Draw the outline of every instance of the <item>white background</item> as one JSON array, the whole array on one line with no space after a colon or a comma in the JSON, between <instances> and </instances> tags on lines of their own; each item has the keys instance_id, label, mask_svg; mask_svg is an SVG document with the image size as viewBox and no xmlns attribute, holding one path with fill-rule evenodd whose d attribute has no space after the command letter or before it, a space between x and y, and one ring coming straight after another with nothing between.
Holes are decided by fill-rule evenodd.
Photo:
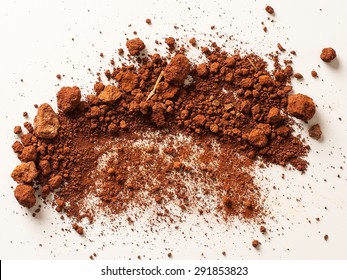
<instances>
[{"instance_id":1,"label":"white background","mask_svg":"<svg viewBox=\"0 0 347 280\"><path fill-rule=\"evenodd\" d=\"M347 259L347 222L346 149L347 59L346 18L347 2L341 0L323 1L135 1L1 1L0 16L0 78L1 82L0 105L0 154L1 158L0 209L0 259L88 259L93 252L97 253L99 259L136 259L139 254L144 259L166 259L169 251L176 259ZM139 231L132 232L127 226L105 236L98 236L101 230L97 225L86 233L86 238L73 233L62 232L61 228L71 228L69 221L60 221L60 216L48 204L34 219L28 210L20 207L14 198L12 188L15 184L10 177L10 173L19 162L10 148L14 140L13 127L24 122L22 112L27 111L31 119L36 114L33 105L48 102L55 105L55 94L62 85L79 85L84 94L91 92L96 72L107 68L109 59L117 56L116 51L120 46L125 47L125 39L134 37L132 31L137 31L148 47L149 52L153 51L155 38L161 41L168 36L185 38L185 42L193 36L200 40L214 38L216 33L232 35L234 39L226 44L226 49L231 52L236 48L255 51L262 55L275 51L278 41L288 50L296 50L293 67L306 78L301 82L294 81L294 91L309 94L318 106L317 114L310 124L320 123L324 136L321 141L306 139L313 150L309 155L310 167L304 176L296 171L285 170L277 166L260 173L259 180L264 189L271 189L275 185L277 190L271 190L266 202L274 218L266 220L269 231L264 237L259 231L257 226L237 222L227 225L210 223L208 227L193 217L177 231L164 225L158 227L159 231L150 235L142 234L143 220L134 225ZM332 46L339 57L331 64L323 63L319 57L322 47ZM273 24L268 19L269 15L264 10L266 4L272 5L276 12ZM251 246L252 239L259 239L262 243L260 250L254 250ZM312 68L318 72L319 78L314 80L310 75ZM66 75L60 82L55 77L58 73ZM268 28L267 34L262 31L262 20ZM145 18L151 18L153 23L150 27L145 22ZM304 125L302 134L306 138L308 125ZM105 59L100 59L99 52L105 53ZM329 241L322 239L325 234L329 235ZM213 32L210 28L211 24L217 26ZM285 173L285 180L281 179L281 173ZM175 24L179 26L178 30L172 28Z\"/></svg>"}]
</instances>

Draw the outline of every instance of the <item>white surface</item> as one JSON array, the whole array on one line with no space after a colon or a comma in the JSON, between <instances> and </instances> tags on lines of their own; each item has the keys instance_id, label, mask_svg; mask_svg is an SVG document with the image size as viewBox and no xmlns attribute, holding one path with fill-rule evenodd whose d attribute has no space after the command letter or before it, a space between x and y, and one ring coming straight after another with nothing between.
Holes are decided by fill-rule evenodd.
<instances>
[{"instance_id":1,"label":"white surface","mask_svg":"<svg viewBox=\"0 0 347 280\"><path fill-rule=\"evenodd\" d=\"M194 278L203 279L227 279L238 278L250 280L266 279L269 280L289 280L296 279L300 274L300 279L344 279L345 271L346 261L342 260L334 261L323 260L293 261L287 261L283 260L279 261L239 260L227 261L229 260L183 260L173 262L169 260L143 261L130 261L118 260L117 262L103 261L96 261L92 262L84 261L73 261L68 260L56 261L39 261L5 260L2 265L1 275L3 280L13 279L14 271L16 276L19 279L23 278L27 279L46 280L48 274L51 280L59 280L63 278L79 278L96 280L100 279L111 278L112 273L116 274L112 278L130 279L151 279L155 278L166 279L190 279ZM240 276L230 275L229 267L242 267ZM204 276L200 271L200 275L196 277L193 275L202 267L210 267L210 273L206 270ZM229 275L215 275L219 268ZM148 271L144 276L137 276L143 269ZM102 272L106 273L108 267L108 275L102 276ZM248 274L244 277L242 273L248 270ZM155 272L149 276L149 269ZM50 272L60 270L58 274ZM154 276L160 270L159 277ZM217 268L213 273L213 267ZM28 279L28 275L33 276ZM20 271L17 267L21 267Z\"/></svg>"},{"instance_id":2,"label":"white surface","mask_svg":"<svg viewBox=\"0 0 347 280\"><path fill-rule=\"evenodd\" d=\"M177 259L219 258L274 259L347 259L347 186L346 182L347 126L346 106L347 102L347 59L346 18L347 2L339 0L327 1L236 1L112 1L1 1L0 20L0 75L1 83L0 106L1 135L0 140L1 169L0 208L0 258L13 259L86 259L95 251L100 259L135 259L139 255L149 258L166 258L168 251ZM307 140L313 149L308 158L311 164L305 175L276 166L266 171L268 179L261 182L264 187L276 186L277 190L270 192L267 202L277 221L266 221L270 232L263 237L256 226L234 223L230 225L212 224L202 228L196 226L197 219L181 226L184 235L179 231L162 226L159 231L149 236L130 231L126 226L117 232L100 238L97 227L83 238L74 233L63 233L60 228L70 228L68 221L60 221L59 215L48 205L34 218L15 201L11 187L15 185L9 175L18 162L10 147L15 138L12 132L14 126L25 122L21 112L27 111L32 118L35 114L34 105L52 100L55 104L55 94L62 85L79 85L84 93L91 91L96 72L106 68L110 57L117 57L116 51L120 46L125 47L125 38L131 38L135 29L151 51L155 48L154 39L162 41L166 36L203 38L202 34L206 33L209 39L217 32L232 35L236 40L228 43L227 49L232 50L237 45L246 50L252 49L263 55L275 50L278 41L288 50L297 50L293 66L296 72L302 73L305 78L302 83L294 82L294 91L305 93L313 97L319 109L312 123L319 122L324 134L323 141ZM324 64L319 57L322 47L332 46L337 52L338 58L333 64ZM272 5L276 11L275 22L271 23L264 9L267 3ZM259 251L252 249L250 243L255 237L263 243ZM317 70L320 79L313 79L310 75L312 69ZM61 82L55 78L58 73L66 75ZM268 28L268 34L262 31L262 20ZM149 27L145 22L145 18L151 18L153 23ZM105 59L100 59L99 52L105 53ZM326 234L330 235L327 242L322 238ZM307 136L307 124L302 135ZM210 28L211 24L217 27L213 32ZM172 26L176 24L180 26L177 31ZM227 257L221 256L223 251L227 251ZM281 173L285 173L285 180L281 179ZM138 222L137 227L141 230L142 224Z\"/></svg>"}]
</instances>

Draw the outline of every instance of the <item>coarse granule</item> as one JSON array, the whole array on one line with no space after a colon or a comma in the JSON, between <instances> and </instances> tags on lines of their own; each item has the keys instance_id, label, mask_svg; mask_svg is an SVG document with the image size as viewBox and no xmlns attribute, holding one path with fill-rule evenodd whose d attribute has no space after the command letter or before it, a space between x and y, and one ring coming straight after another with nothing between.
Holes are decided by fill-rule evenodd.
<instances>
[{"instance_id":1,"label":"coarse granule","mask_svg":"<svg viewBox=\"0 0 347 280\"><path fill-rule=\"evenodd\" d=\"M81 92L79 88L75 86L73 87L65 87L61 88L59 92L57 94L57 103L58 107L63 113L67 113L72 111L75 110L80 103L81 97Z\"/></svg>"},{"instance_id":2,"label":"coarse granule","mask_svg":"<svg viewBox=\"0 0 347 280\"><path fill-rule=\"evenodd\" d=\"M134 56L139 55L142 50L145 49L145 45L143 41L139 38L135 38L135 39L128 40L126 43L126 46L130 54L130 55ZM120 56L123 52L122 49L119 49L119 52Z\"/></svg>"},{"instance_id":3,"label":"coarse granule","mask_svg":"<svg viewBox=\"0 0 347 280\"><path fill-rule=\"evenodd\" d=\"M26 185L22 184L16 187L14 191L14 195L18 202L20 204L25 207L30 208L34 206L36 202L35 192L34 188L30 185Z\"/></svg>"},{"instance_id":4,"label":"coarse granule","mask_svg":"<svg viewBox=\"0 0 347 280\"><path fill-rule=\"evenodd\" d=\"M302 79L303 79L303 75L300 73L296 73L295 72L294 77L299 80Z\"/></svg>"},{"instance_id":5,"label":"coarse granule","mask_svg":"<svg viewBox=\"0 0 347 280\"><path fill-rule=\"evenodd\" d=\"M172 37L167 37L165 40L165 42L168 46L170 51L174 50L175 46L175 39Z\"/></svg>"},{"instance_id":6,"label":"coarse granule","mask_svg":"<svg viewBox=\"0 0 347 280\"><path fill-rule=\"evenodd\" d=\"M278 49L282 52L286 51L286 50L279 42L277 45Z\"/></svg>"},{"instance_id":7,"label":"coarse granule","mask_svg":"<svg viewBox=\"0 0 347 280\"><path fill-rule=\"evenodd\" d=\"M274 14L275 11L274 11L273 7L272 7L268 5L265 7L266 12L268 12L270 14Z\"/></svg>"},{"instance_id":8,"label":"coarse granule","mask_svg":"<svg viewBox=\"0 0 347 280\"><path fill-rule=\"evenodd\" d=\"M319 124L316 124L312 126L309 129L309 136L317 140L319 140L321 138L322 134L322 132Z\"/></svg>"},{"instance_id":9,"label":"coarse granule","mask_svg":"<svg viewBox=\"0 0 347 280\"><path fill-rule=\"evenodd\" d=\"M190 39L189 42L192 46L196 46L197 45L197 41L196 41L195 37L194 37Z\"/></svg>"},{"instance_id":10,"label":"coarse granule","mask_svg":"<svg viewBox=\"0 0 347 280\"><path fill-rule=\"evenodd\" d=\"M267 231L266 227L262 225L261 227L260 225L260 232L262 233L266 233Z\"/></svg>"},{"instance_id":11,"label":"coarse granule","mask_svg":"<svg viewBox=\"0 0 347 280\"><path fill-rule=\"evenodd\" d=\"M328 48L324 48L321 53L320 57L323 61L328 63L335 59L336 57L336 52L333 48L329 47Z\"/></svg>"},{"instance_id":12,"label":"coarse granule","mask_svg":"<svg viewBox=\"0 0 347 280\"><path fill-rule=\"evenodd\" d=\"M312 98L302 94L296 94L288 97L288 105L287 109L288 113L289 114L299 119L306 121L310 120L314 115L316 111L315 103L313 102Z\"/></svg>"},{"instance_id":13,"label":"coarse granule","mask_svg":"<svg viewBox=\"0 0 347 280\"><path fill-rule=\"evenodd\" d=\"M22 133L22 129L21 126L15 126L14 128L14 132L15 134L19 134Z\"/></svg>"},{"instance_id":14,"label":"coarse granule","mask_svg":"<svg viewBox=\"0 0 347 280\"><path fill-rule=\"evenodd\" d=\"M258 249L258 248L261 243L257 240L253 240L252 242L252 246L256 249Z\"/></svg>"},{"instance_id":15,"label":"coarse granule","mask_svg":"<svg viewBox=\"0 0 347 280\"><path fill-rule=\"evenodd\" d=\"M318 73L314 70L311 71L311 75L313 78L317 78L318 77Z\"/></svg>"}]
</instances>

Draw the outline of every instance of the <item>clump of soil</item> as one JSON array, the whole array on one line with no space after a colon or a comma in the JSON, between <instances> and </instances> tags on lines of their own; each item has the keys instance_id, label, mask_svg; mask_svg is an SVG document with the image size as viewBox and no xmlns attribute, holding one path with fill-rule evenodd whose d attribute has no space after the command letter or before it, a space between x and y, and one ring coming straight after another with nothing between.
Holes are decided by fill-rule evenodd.
<instances>
[{"instance_id":1,"label":"clump of soil","mask_svg":"<svg viewBox=\"0 0 347 280\"><path fill-rule=\"evenodd\" d=\"M301 94L296 94L288 97L288 104L287 111L288 109L288 114L292 115L297 118L307 121L311 119L314 115L316 111L315 104L311 98L305 95Z\"/></svg>"},{"instance_id":2,"label":"clump of soil","mask_svg":"<svg viewBox=\"0 0 347 280\"><path fill-rule=\"evenodd\" d=\"M130 54L130 55L134 56L139 55L141 51L145 49L145 45L143 41L139 38L135 38L135 39L128 40L126 43L126 46Z\"/></svg>"},{"instance_id":3,"label":"clump of soil","mask_svg":"<svg viewBox=\"0 0 347 280\"><path fill-rule=\"evenodd\" d=\"M319 124L314 124L316 125L311 126L309 130L309 136L317 140L319 140L321 138L322 134L322 132Z\"/></svg>"},{"instance_id":4,"label":"clump of soil","mask_svg":"<svg viewBox=\"0 0 347 280\"><path fill-rule=\"evenodd\" d=\"M325 62L329 63L336 58L336 52L333 48L329 47L328 48L324 48L321 53L320 58Z\"/></svg>"},{"instance_id":5,"label":"clump of soil","mask_svg":"<svg viewBox=\"0 0 347 280\"><path fill-rule=\"evenodd\" d=\"M170 58L155 53L136 58L136 65L129 62L104 72L110 82L106 85L99 80L94 85L95 94L89 94L82 98L79 87L63 87L57 94L58 114L47 103L39 106L33 129L21 135L21 140L13 144L13 150L24 163L16 167L12 174L13 179L20 184L15 198L24 206L30 207L34 205L32 184L37 183L40 200L53 194L55 210L63 212L74 221L73 228L82 235L84 229L77 224L86 217L91 223L101 215L108 217L136 210L144 212L153 211L156 221L164 219L170 222L183 220L184 213L203 214L209 212L225 219L236 217L250 221L260 222L266 211L263 206L260 187L254 182L253 172L257 160L265 166L269 164L290 165L304 173L308 164L304 158L310 149L299 136L293 135L293 116L306 121L312 118L316 109L312 98L302 94L292 94L292 86L288 83L293 73L291 67L282 68L277 61L274 72L268 72L266 62L259 56L252 54L242 56L238 53L227 53L214 43L200 49L206 59L206 63L196 64L189 59L182 48ZM137 38L125 42L130 54L138 56L145 47L144 41ZM174 41L166 39L172 53L175 47Z\"/></svg>"},{"instance_id":6,"label":"clump of soil","mask_svg":"<svg viewBox=\"0 0 347 280\"><path fill-rule=\"evenodd\" d=\"M25 207L26 207L30 208L34 206L36 202L35 191L33 187L29 185L25 185L21 184L16 187L14 191L14 195L18 202L20 204Z\"/></svg>"},{"instance_id":7,"label":"clump of soil","mask_svg":"<svg viewBox=\"0 0 347 280\"><path fill-rule=\"evenodd\" d=\"M252 242L252 246L257 249L261 243L257 240L253 240Z\"/></svg>"},{"instance_id":8,"label":"clump of soil","mask_svg":"<svg viewBox=\"0 0 347 280\"><path fill-rule=\"evenodd\" d=\"M268 12L270 14L274 14L275 11L274 11L273 7L268 5L268 6L265 7L266 12Z\"/></svg>"},{"instance_id":9,"label":"clump of soil","mask_svg":"<svg viewBox=\"0 0 347 280\"><path fill-rule=\"evenodd\" d=\"M172 58L170 62L165 69L164 76L165 81L174 85L179 86L183 85L184 82L190 72L190 63L187 57L181 54L177 54Z\"/></svg>"},{"instance_id":10,"label":"clump of soil","mask_svg":"<svg viewBox=\"0 0 347 280\"><path fill-rule=\"evenodd\" d=\"M81 92L79 88L75 86L73 87L64 87L57 93L58 107L62 112L67 113L72 111L75 110L80 103L81 96Z\"/></svg>"}]
</instances>

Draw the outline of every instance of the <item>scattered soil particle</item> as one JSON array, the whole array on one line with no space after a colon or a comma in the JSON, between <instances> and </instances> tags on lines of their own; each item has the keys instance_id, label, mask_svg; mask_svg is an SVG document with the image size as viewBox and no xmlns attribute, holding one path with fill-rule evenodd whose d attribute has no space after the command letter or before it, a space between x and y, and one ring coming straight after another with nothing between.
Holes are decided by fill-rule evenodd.
<instances>
[{"instance_id":1,"label":"scattered soil particle","mask_svg":"<svg viewBox=\"0 0 347 280\"><path fill-rule=\"evenodd\" d=\"M18 134L22 133L22 129L21 126L15 126L14 129L14 134Z\"/></svg>"},{"instance_id":2,"label":"scattered soil particle","mask_svg":"<svg viewBox=\"0 0 347 280\"><path fill-rule=\"evenodd\" d=\"M266 230L265 226L261 225L263 226L260 226L260 232L262 233L266 233L267 229Z\"/></svg>"},{"instance_id":3,"label":"scattered soil particle","mask_svg":"<svg viewBox=\"0 0 347 280\"><path fill-rule=\"evenodd\" d=\"M329 47L328 48L324 48L321 53L320 57L323 61L328 63L335 59L336 57L336 52L333 48Z\"/></svg>"},{"instance_id":4,"label":"scattered soil particle","mask_svg":"<svg viewBox=\"0 0 347 280\"><path fill-rule=\"evenodd\" d=\"M300 73L296 73L295 72L294 77L299 80L302 79L303 79L303 75Z\"/></svg>"},{"instance_id":5,"label":"scattered soil particle","mask_svg":"<svg viewBox=\"0 0 347 280\"><path fill-rule=\"evenodd\" d=\"M172 37L169 37L165 38L165 42L168 46L170 51L171 50L174 50L175 46L175 39Z\"/></svg>"},{"instance_id":6,"label":"scattered soil particle","mask_svg":"<svg viewBox=\"0 0 347 280\"><path fill-rule=\"evenodd\" d=\"M268 5L265 7L266 12L270 14L274 14L275 11L274 11L273 7L272 7Z\"/></svg>"},{"instance_id":7,"label":"scattered soil particle","mask_svg":"<svg viewBox=\"0 0 347 280\"><path fill-rule=\"evenodd\" d=\"M329 237L327 234L325 235L324 236L324 240L327 241Z\"/></svg>"},{"instance_id":8,"label":"scattered soil particle","mask_svg":"<svg viewBox=\"0 0 347 280\"><path fill-rule=\"evenodd\" d=\"M314 70L311 71L311 76L315 78L319 77L318 76L318 73Z\"/></svg>"},{"instance_id":9,"label":"scattered soil particle","mask_svg":"<svg viewBox=\"0 0 347 280\"><path fill-rule=\"evenodd\" d=\"M197 44L196 37L195 39L194 37L190 39L189 42L192 46L196 46Z\"/></svg>"},{"instance_id":10,"label":"scattered soil particle","mask_svg":"<svg viewBox=\"0 0 347 280\"><path fill-rule=\"evenodd\" d=\"M252 246L257 249L261 243L257 240L253 240L252 242Z\"/></svg>"},{"instance_id":11,"label":"scattered soil particle","mask_svg":"<svg viewBox=\"0 0 347 280\"><path fill-rule=\"evenodd\" d=\"M151 19L147 18L146 21L147 24L151 24L152 23Z\"/></svg>"},{"instance_id":12,"label":"scattered soil particle","mask_svg":"<svg viewBox=\"0 0 347 280\"><path fill-rule=\"evenodd\" d=\"M282 52L286 51L286 50L279 42L277 45L278 49Z\"/></svg>"},{"instance_id":13,"label":"scattered soil particle","mask_svg":"<svg viewBox=\"0 0 347 280\"><path fill-rule=\"evenodd\" d=\"M76 223L74 223L73 225L72 223L72 227L79 235L83 235L84 231L84 228L80 226Z\"/></svg>"},{"instance_id":14,"label":"scattered soil particle","mask_svg":"<svg viewBox=\"0 0 347 280\"><path fill-rule=\"evenodd\" d=\"M314 124L316 125L311 126L309 130L309 136L317 140L319 140L321 138L322 134L322 132L319 124Z\"/></svg>"}]
</instances>

